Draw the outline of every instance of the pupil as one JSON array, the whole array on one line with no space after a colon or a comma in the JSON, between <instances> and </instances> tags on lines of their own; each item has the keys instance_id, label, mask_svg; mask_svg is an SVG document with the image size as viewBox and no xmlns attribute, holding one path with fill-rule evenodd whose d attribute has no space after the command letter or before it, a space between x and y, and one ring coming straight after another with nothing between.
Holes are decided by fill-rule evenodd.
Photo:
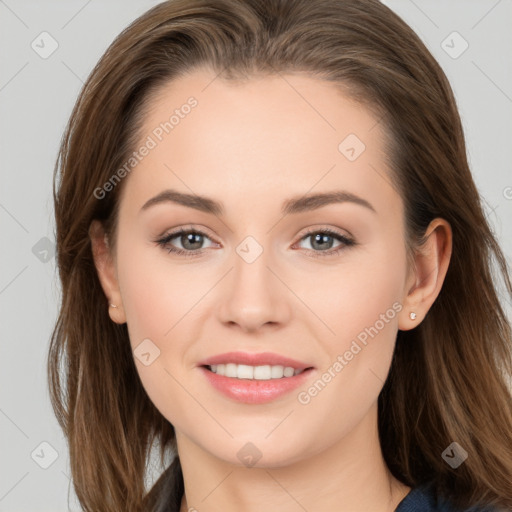
<instances>
[{"instance_id":1,"label":"pupil","mask_svg":"<svg viewBox=\"0 0 512 512\"><path fill-rule=\"evenodd\" d=\"M314 236L313 246L315 249L315 244L320 244L319 247L320 248L324 247L325 249L325 243L326 243L330 246L328 247L329 249L332 243L332 239L330 244L329 244L327 239L332 238L330 235L326 235L322 234L319 233Z\"/></svg>"},{"instance_id":2,"label":"pupil","mask_svg":"<svg viewBox=\"0 0 512 512\"><path fill-rule=\"evenodd\" d=\"M184 238L187 242L182 245L186 248L193 249L201 248L199 247L187 247L187 244L197 244L200 246L202 241L199 239L203 236L202 235L195 233L190 233L182 236L182 244Z\"/></svg>"}]
</instances>

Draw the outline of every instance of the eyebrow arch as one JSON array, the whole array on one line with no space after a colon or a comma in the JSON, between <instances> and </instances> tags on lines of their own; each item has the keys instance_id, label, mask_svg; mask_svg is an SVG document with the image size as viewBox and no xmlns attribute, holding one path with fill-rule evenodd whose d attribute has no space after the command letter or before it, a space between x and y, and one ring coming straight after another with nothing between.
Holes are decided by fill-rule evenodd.
<instances>
[{"instance_id":1,"label":"eyebrow arch","mask_svg":"<svg viewBox=\"0 0 512 512\"><path fill-rule=\"evenodd\" d=\"M285 201L282 207L282 211L283 215L300 213L315 210L330 204L349 202L362 206L376 213L374 207L366 200L352 193L344 191L334 191L332 192L313 194L295 197ZM159 204L170 202L181 205L218 216L224 215L224 208L222 203L207 197L179 192L171 189L167 189L150 199L142 206L141 211L146 210L152 206Z\"/></svg>"}]
</instances>

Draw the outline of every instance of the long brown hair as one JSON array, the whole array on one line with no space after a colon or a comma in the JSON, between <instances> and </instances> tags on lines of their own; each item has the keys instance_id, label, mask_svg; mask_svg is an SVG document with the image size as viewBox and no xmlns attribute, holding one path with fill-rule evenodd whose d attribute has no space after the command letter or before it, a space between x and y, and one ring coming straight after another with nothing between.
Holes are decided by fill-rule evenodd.
<instances>
[{"instance_id":1,"label":"long brown hair","mask_svg":"<svg viewBox=\"0 0 512 512\"><path fill-rule=\"evenodd\" d=\"M249 78L255 74L304 73L333 83L376 115L388 136L387 155L392 181L405 201L406 242L411 251L418 247L430 221L439 216L449 221L453 232L453 254L442 290L422 323L412 330L398 333L390 374L379 397L379 433L385 459L394 476L411 487L432 481L436 492L462 507L478 504L512 507L512 401L508 381L512 373L512 331L497 295L500 282L512 296L512 287L505 258L489 226L468 165L464 135L454 97L444 72L415 33L391 10L376 0L173 0L157 5L131 24L113 42L90 75L81 92L64 135L54 174L57 258L62 286L62 304L49 349L48 370L50 393L55 413L68 440L73 484L84 511L154 511L158 504L178 510L184 488L178 457L148 494L145 479L152 444L158 442L162 465L170 450L176 450L174 429L150 401L137 374L126 326L112 323L93 261L88 230L94 218L102 221L114 245L119 197L123 181L101 199L94 192L111 178L133 152L148 103L157 88L199 66L208 66L224 79ZM453 470L440 455L455 440L469 453L466 462Z\"/></svg>"}]
</instances>

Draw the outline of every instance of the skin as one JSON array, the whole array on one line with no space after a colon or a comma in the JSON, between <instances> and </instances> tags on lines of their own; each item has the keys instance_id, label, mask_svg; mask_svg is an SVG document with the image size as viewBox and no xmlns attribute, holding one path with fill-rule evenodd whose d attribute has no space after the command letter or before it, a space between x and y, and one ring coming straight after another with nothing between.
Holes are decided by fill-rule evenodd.
<instances>
[{"instance_id":1,"label":"skin","mask_svg":"<svg viewBox=\"0 0 512 512\"><path fill-rule=\"evenodd\" d=\"M427 244L415 254L415 270L407 268L402 198L391 184L383 157L384 131L369 111L342 95L334 85L302 75L256 77L237 83L224 81L207 69L199 69L166 85L152 99L140 141L193 95L199 103L124 179L115 252L106 245L101 224L93 222L90 231L96 267L107 298L118 307L108 309L113 322L127 322L132 350L148 337L160 350L160 356L148 367L135 358L140 379L151 400L175 428L186 488L180 511L245 511L278 510L285 512L305 510L392 511L411 489L392 477L382 457L377 428L377 401L390 367L397 331L412 329L422 321L440 291L448 267L452 244L450 225L440 218L430 224ZM305 386L265 405L236 403L212 388L196 365L206 357L234 350L257 352L271 351L303 361L316 368ZM297 401L298 392L308 389L351 345L356 336L398 302L402 308L307 405ZM281 204L290 197L337 190L349 191L371 203L375 211L351 202L326 205L316 210L282 216ZM169 202L140 211L145 202L166 189L207 196L223 203L225 214L215 215ZM174 255L154 241L175 228L191 226L207 234L193 248L179 235L169 245L188 250L204 247L204 253L194 258ZM305 233L308 228L329 228L356 240L357 246L345 246L335 238L319 248ZM367 146L352 163L337 149L341 141L352 132ZM238 255L235 248L249 235L263 248L263 253L251 264ZM248 441L255 445L262 456L253 467L245 467L236 454ZM341 247L341 252L330 256L314 255Z\"/></svg>"}]
</instances>

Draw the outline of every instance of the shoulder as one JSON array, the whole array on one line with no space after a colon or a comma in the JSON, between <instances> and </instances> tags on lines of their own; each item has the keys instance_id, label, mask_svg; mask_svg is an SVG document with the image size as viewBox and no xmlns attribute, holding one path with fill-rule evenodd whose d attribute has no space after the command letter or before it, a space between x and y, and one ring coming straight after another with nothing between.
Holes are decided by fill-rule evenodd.
<instances>
[{"instance_id":1,"label":"shoulder","mask_svg":"<svg viewBox=\"0 0 512 512\"><path fill-rule=\"evenodd\" d=\"M429 484L424 484L411 489L409 493L399 504L394 512L499 512L491 507L472 507L465 509L456 508L448 501L437 497Z\"/></svg>"}]
</instances>

